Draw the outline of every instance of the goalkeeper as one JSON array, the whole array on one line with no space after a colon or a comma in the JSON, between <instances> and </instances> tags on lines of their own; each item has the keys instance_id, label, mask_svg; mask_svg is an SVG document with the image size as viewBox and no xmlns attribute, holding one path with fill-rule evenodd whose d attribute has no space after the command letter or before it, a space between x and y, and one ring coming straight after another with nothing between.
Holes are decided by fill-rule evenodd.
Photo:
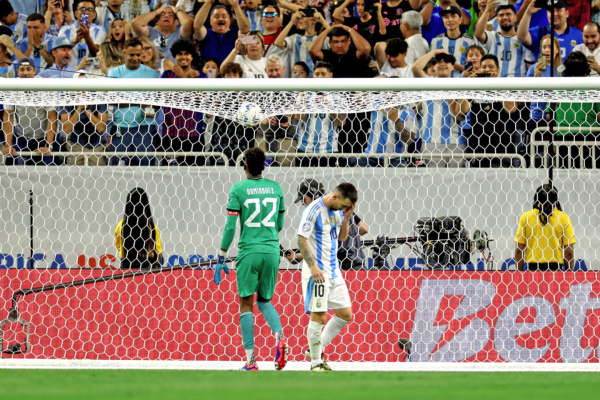
<instances>
[{"instance_id":1,"label":"goalkeeper","mask_svg":"<svg viewBox=\"0 0 600 400\"><path fill-rule=\"evenodd\" d=\"M277 343L275 362L276 371L283 369L287 363L288 349L287 341L283 334L279 315L271 303L275 289L280 261L279 234L283 227L285 209L282 189L278 183L262 177L266 158L264 152L258 148L251 148L244 153L246 179L233 185L231 189L227 206L227 219L213 281L218 285L221 281L221 270L228 274L229 270L225 262L225 257L234 237L238 218L240 218L240 229L239 250L236 263L237 287L240 300L240 321L243 343L247 357L247 363L239 370L244 371L258 371L254 350L254 325L253 316L254 296L257 292L257 306L275 335Z\"/></svg>"}]
</instances>

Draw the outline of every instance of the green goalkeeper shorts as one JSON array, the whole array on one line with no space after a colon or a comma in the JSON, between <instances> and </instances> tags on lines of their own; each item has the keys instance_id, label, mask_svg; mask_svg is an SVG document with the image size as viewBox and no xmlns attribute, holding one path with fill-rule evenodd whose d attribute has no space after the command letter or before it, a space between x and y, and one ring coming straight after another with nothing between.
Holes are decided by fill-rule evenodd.
<instances>
[{"instance_id":1,"label":"green goalkeeper shorts","mask_svg":"<svg viewBox=\"0 0 600 400\"><path fill-rule=\"evenodd\" d=\"M251 296L258 292L264 299L268 300L273 297L277 280L279 263L280 263L280 256L275 254L257 254L247 254L237 258L236 265L237 283L238 293L240 297L246 297Z\"/></svg>"}]
</instances>

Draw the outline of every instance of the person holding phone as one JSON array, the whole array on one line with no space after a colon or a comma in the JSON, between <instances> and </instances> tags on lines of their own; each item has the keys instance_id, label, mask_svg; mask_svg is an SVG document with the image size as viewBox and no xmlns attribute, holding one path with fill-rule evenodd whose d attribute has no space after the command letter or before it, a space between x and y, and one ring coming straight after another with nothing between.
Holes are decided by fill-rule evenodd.
<instances>
[{"instance_id":1,"label":"person holding phone","mask_svg":"<svg viewBox=\"0 0 600 400\"><path fill-rule=\"evenodd\" d=\"M103 27L94 23L96 18L95 3L91 0L76 0L73 5L75 12L75 22L69 25L63 26L57 36L67 38L73 46L70 66L75 69L85 57L95 57L100 45L106 40L106 32Z\"/></svg>"},{"instance_id":2,"label":"person holding phone","mask_svg":"<svg viewBox=\"0 0 600 400\"><path fill-rule=\"evenodd\" d=\"M590 76L596 77L600 75L600 25L596 22L588 22L583 28L583 35L584 43L574 47L573 51L580 51L587 57L589 65L592 71Z\"/></svg>"},{"instance_id":3,"label":"person holding phone","mask_svg":"<svg viewBox=\"0 0 600 400\"><path fill-rule=\"evenodd\" d=\"M202 67L202 72L209 78L216 78L221 76L220 68L220 64L218 59L206 59Z\"/></svg>"},{"instance_id":4,"label":"person holding phone","mask_svg":"<svg viewBox=\"0 0 600 400\"><path fill-rule=\"evenodd\" d=\"M468 47L466 51L466 60L464 66L464 71L460 75L460 77L465 78L476 77L481 65L481 61L482 57L486 54L485 50L481 47L475 44Z\"/></svg>"},{"instance_id":5,"label":"person holding phone","mask_svg":"<svg viewBox=\"0 0 600 400\"><path fill-rule=\"evenodd\" d=\"M443 24L446 29L446 33L436 36L431 43L431 49L443 49L451 53L457 61L454 67L452 77L456 77L462 72L466 57L466 49L470 46L477 43L474 39L461 31L461 10L459 7L452 5L439 13L443 20Z\"/></svg>"},{"instance_id":6,"label":"person holding phone","mask_svg":"<svg viewBox=\"0 0 600 400\"><path fill-rule=\"evenodd\" d=\"M240 64L244 72L244 78L266 78L266 74L265 70L266 66L266 60L264 56L265 51L264 46L264 40L262 34L259 32L249 32L252 34L241 36L237 41L236 39L235 47L227 58L223 61L222 66L223 67L230 63L234 62Z\"/></svg>"},{"instance_id":7,"label":"person holding phone","mask_svg":"<svg viewBox=\"0 0 600 400\"><path fill-rule=\"evenodd\" d=\"M46 0L44 7L45 10L44 15L44 21L46 28L46 34L53 36L58 36L60 30L63 26L72 24L72 19L69 6L64 0Z\"/></svg>"}]
</instances>

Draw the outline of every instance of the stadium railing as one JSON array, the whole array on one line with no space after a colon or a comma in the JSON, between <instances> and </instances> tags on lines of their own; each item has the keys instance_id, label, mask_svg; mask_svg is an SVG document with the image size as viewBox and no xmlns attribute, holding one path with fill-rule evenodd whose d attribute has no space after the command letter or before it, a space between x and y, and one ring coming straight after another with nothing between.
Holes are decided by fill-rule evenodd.
<instances>
[{"instance_id":1,"label":"stadium railing","mask_svg":"<svg viewBox=\"0 0 600 400\"><path fill-rule=\"evenodd\" d=\"M548 148L552 145L569 148L567 160L567 168L572 168L572 158L570 149L573 147L578 147L581 152L584 147L591 147L592 168L596 168L596 148L598 144L595 137L593 141L567 141L551 142L547 140L531 140L530 147L530 154L532 155L536 154L536 148L541 147L543 150L542 155L544 168L548 168ZM558 126L560 127L553 127L553 132L570 130L579 133L596 133L600 132L600 127ZM533 139L537 133L548 132L550 127L538 127L532 131L531 136ZM555 152L555 162L558 166L560 156L559 152ZM579 157L579 167L582 169L583 157ZM531 163L530 168L534 168L534 163Z\"/></svg>"},{"instance_id":2,"label":"stadium railing","mask_svg":"<svg viewBox=\"0 0 600 400\"><path fill-rule=\"evenodd\" d=\"M64 152L53 152L43 157L79 157L83 156L85 159L84 166L89 166L89 157L130 157L134 156L139 157L174 157L195 156L214 157L223 159L225 164L228 164L229 159L223 152L164 152L158 151L154 152L140 151L114 152L109 151L103 152ZM22 157L30 157L34 156L41 157L43 156L35 152L15 152L14 155L0 155L0 159L3 163L6 158L11 157L15 158Z\"/></svg>"}]
</instances>

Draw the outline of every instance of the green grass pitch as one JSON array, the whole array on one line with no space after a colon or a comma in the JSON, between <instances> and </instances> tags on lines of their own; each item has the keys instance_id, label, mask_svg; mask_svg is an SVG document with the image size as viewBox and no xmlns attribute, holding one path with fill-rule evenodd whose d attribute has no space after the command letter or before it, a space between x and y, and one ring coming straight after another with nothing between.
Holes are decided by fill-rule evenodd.
<instances>
[{"instance_id":1,"label":"green grass pitch","mask_svg":"<svg viewBox=\"0 0 600 400\"><path fill-rule=\"evenodd\" d=\"M522 399L532 400L541 399L593 399L600 394L600 375L596 373L562 372L335 372L324 373L263 371L265 372L142 370L0 370L0 399L120 400L125 399L230 399L234 400L269 399L329 399L333 400L362 399L440 399L482 400L493 399L511 400Z\"/></svg>"}]
</instances>

